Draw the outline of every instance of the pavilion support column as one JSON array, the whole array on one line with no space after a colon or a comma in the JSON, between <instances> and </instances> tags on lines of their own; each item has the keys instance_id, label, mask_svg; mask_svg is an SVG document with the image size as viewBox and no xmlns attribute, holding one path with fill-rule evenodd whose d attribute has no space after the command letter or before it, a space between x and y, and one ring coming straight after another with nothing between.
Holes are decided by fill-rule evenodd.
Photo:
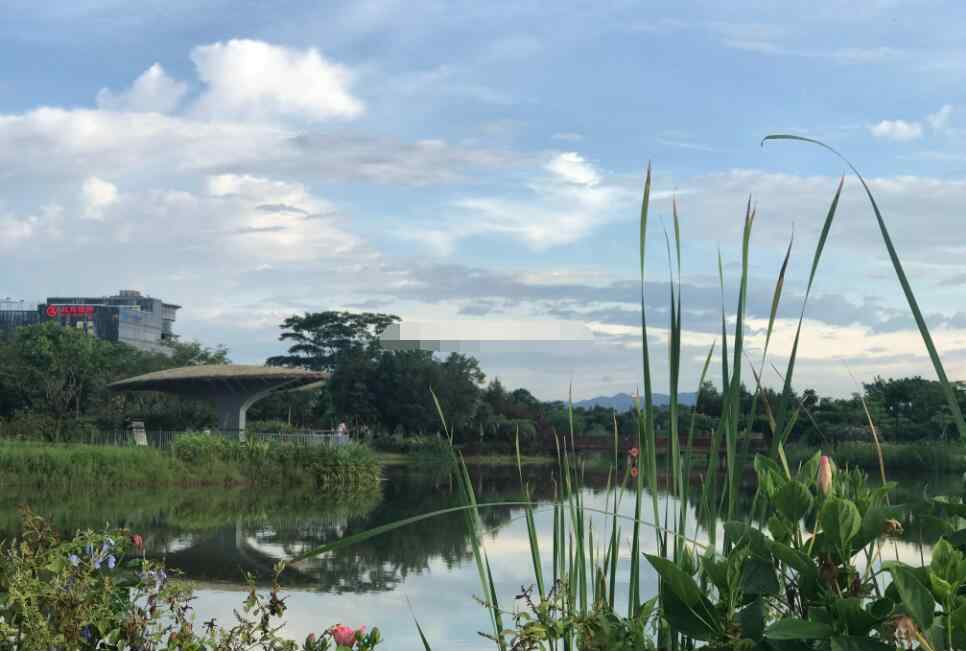
<instances>
[{"instance_id":1,"label":"pavilion support column","mask_svg":"<svg viewBox=\"0 0 966 651\"><path fill-rule=\"evenodd\" d=\"M246 416L248 408L253 404L272 393L275 387L269 388L259 387L246 390L237 390L220 392L214 396L219 430L225 431L237 431L241 441L245 441Z\"/></svg>"},{"instance_id":2,"label":"pavilion support column","mask_svg":"<svg viewBox=\"0 0 966 651\"><path fill-rule=\"evenodd\" d=\"M247 409L246 396L233 393L220 393L214 397L218 430L229 432L238 432L240 440L245 441L246 413Z\"/></svg>"}]
</instances>

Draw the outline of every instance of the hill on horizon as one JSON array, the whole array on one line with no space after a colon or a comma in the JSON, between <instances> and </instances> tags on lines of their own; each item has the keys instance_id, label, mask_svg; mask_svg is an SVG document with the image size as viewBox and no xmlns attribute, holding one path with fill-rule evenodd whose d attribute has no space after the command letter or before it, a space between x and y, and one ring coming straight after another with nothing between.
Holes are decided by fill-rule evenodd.
<instances>
[{"instance_id":1,"label":"hill on horizon","mask_svg":"<svg viewBox=\"0 0 966 651\"><path fill-rule=\"evenodd\" d=\"M599 406L609 409L613 409L619 413L634 409L634 397L626 393L618 393L611 396L600 396L589 399L574 402L574 407L581 407L589 409ZM697 392L682 392L678 394L679 405L694 406L697 398ZM655 393L653 397L653 403L657 406L667 406L671 400L669 394Z\"/></svg>"}]
</instances>

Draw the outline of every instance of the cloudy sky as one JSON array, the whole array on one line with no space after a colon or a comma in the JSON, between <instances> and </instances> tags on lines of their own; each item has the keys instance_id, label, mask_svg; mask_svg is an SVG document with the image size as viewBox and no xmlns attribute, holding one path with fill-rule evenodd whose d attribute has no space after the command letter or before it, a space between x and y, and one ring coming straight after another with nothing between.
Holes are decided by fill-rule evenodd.
<instances>
[{"instance_id":1,"label":"cloudy sky","mask_svg":"<svg viewBox=\"0 0 966 651\"><path fill-rule=\"evenodd\" d=\"M815 147L758 143L769 132L790 132L823 139L846 153L869 176L951 376L966 379L966 223L966 7L959 3L861 0L842 12L835 2L690 2L534 3L144 1L136 13L121 0L2 1L0 20L0 295L37 302L48 295L107 293L131 287L182 305L177 331L210 345L226 344L237 362L258 362L281 351L277 324L291 313L328 309L385 311L403 317L406 337L437 339L479 356L487 373L546 399L564 398L572 382L576 398L634 390L640 384L640 358L637 212L644 167L652 160L655 173L647 294L659 389L666 388L667 261L663 232L676 194L681 218L686 336L682 388L691 389L720 322L716 254L723 252L729 310L735 305L743 209L749 195L757 206L750 287L751 347L760 346L773 284L790 235L796 238L772 359L780 365L788 349L819 227L844 166ZM811 301L796 383L841 396L875 375L932 374L874 222L854 182L849 180Z\"/></svg>"}]
</instances>

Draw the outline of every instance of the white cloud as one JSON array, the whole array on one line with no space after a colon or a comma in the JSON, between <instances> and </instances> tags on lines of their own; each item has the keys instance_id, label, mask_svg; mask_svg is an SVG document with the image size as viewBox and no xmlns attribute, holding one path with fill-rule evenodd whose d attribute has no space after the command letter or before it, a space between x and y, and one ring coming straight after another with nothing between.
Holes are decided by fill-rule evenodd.
<instances>
[{"instance_id":1,"label":"white cloud","mask_svg":"<svg viewBox=\"0 0 966 651\"><path fill-rule=\"evenodd\" d=\"M90 176L84 182L82 188L82 198L85 218L98 220L103 218L104 209L118 202L119 195L117 187L111 183L95 176Z\"/></svg>"},{"instance_id":2,"label":"white cloud","mask_svg":"<svg viewBox=\"0 0 966 651\"><path fill-rule=\"evenodd\" d=\"M584 159L577 152L567 152L555 156L547 163L546 168L560 179L566 182L579 185L594 186L600 183L601 178L597 171Z\"/></svg>"},{"instance_id":3,"label":"white cloud","mask_svg":"<svg viewBox=\"0 0 966 651\"><path fill-rule=\"evenodd\" d=\"M169 113L175 110L188 90L187 83L170 78L159 63L155 63L137 78L129 89L117 94L106 88L101 89L96 96L97 106L102 109L117 111L148 112Z\"/></svg>"},{"instance_id":4,"label":"white cloud","mask_svg":"<svg viewBox=\"0 0 966 651\"><path fill-rule=\"evenodd\" d=\"M938 109L940 110L927 116L927 121L934 130L940 130L945 129L948 125L950 117L953 111L953 107L947 104Z\"/></svg>"},{"instance_id":5,"label":"white cloud","mask_svg":"<svg viewBox=\"0 0 966 651\"><path fill-rule=\"evenodd\" d=\"M456 199L449 204L456 214L442 226L410 227L396 234L403 239L415 240L444 255L451 253L455 242L473 236L490 233L501 234L523 242L532 249L537 251L578 241L589 234L601 224L613 218L615 209L634 198L634 193L618 185L607 183L597 169L576 152L554 154L545 162L541 172L535 174L525 183L525 195L520 198L509 198L505 196L472 196Z\"/></svg>"},{"instance_id":6,"label":"white cloud","mask_svg":"<svg viewBox=\"0 0 966 651\"><path fill-rule=\"evenodd\" d=\"M364 104L350 92L353 75L346 67L326 60L316 49L296 50L255 40L232 40L194 48L191 54L200 80L208 86L195 107L200 114L216 117L231 115L258 118L278 116L294 116L315 120L357 117L364 112Z\"/></svg>"},{"instance_id":7,"label":"white cloud","mask_svg":"<svg viewBox=\"0 0 966 651\"><path fill-rule=\"evenodd\" d=\"M883 120L878 123L868 127L871 134L876 137L901 142L911 141L920 138L924 132L921 124L917 122L909 122L902 120Z\"/></svg>"},{"instance_id":8,"label":"white cloud","mask_svg":"<svg viewBox=\"0 0 966 651\"><path fill-rule=\"evenodd\" d=\"M892 140L899 142L905 142L918 139L924 135L924 122L916 121L892 120L883 120L876 124L867 126L870 132L874 137ZM943 131L948 125L953 109L952 105L946 104L937 111L926 116L925 121L935 132Z\"/></svg>"},{"instance_id":9,"label":"white cloud","mask_svg":"<svg viewBox=\"0 0 966 651\"><path fill-rule=\"evenodd\" d=\"M0 215L0 249L11 247L31 237L34 233L36 228L37 222L36 218L31 218L21 219L11 215Z\"/></svg>"},{"instance_id":10,"label":"white cloud","mask_svg":"<svg viewBox=\"0 0 966 651\"><path fill-rule=\"evenodd\" d=\"M115 179L133 176L158 179L184 175L188 180L199 173L226 170L245 170L271 177L311 174L317 180L357 181L409 185L462 181L467 170L482 167L505 167L519 163L522 157L507 151L451 145L441 141L407 142L385 137L340 132L306 133L286 125L226 119L200 120L188 116L151 113L124 113L43 107L21 114L0 115L0 191L8 197L39 181L70 184L89 175Z\"/></svg>"}]
</instances>

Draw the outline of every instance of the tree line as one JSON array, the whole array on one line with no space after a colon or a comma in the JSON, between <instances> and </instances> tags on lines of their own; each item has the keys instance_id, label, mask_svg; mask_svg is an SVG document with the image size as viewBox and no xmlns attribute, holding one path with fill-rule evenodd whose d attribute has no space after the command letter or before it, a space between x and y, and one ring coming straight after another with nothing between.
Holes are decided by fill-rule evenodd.
<instances>
[{"instance_id":1,"label":"tree line","mask_svg":"<svg viewBox=\"0 0 966 651\"><path fill-rule=\"evenodd\" d=\"M343 421L356 431L402 436L435 435L440 431L439 408L458 441L507 446L519 435L524 444L571 431L583 436L613 436L615 427L624 436L638 431L635 412L616 413L604 407L572 408L563 401L540 401L525 388L507 389L498 378L488 379L475 358L455 352L444 356L405 342L388 341L383 335L400 319L391 314L325 311L291 316L281 324L280 341L287 345L287 353L269 358L267 365L305 368L329 373L329 379L320 390L275 394L249 409L249 423L292 428L330 428ZM50 322L0 335L0 436L79 440L92 431L120 430L131 417L143 418L148 429L184 430L211 427L216 420L210 404L156 393L115 393L106 388L111 382L143 373L182 366L229 363L228 351L223 347L209 348L197 342L173 342L167 354L144 352L125 345L100 340ZM794 395L801 408L791 436L817 445L847 438L868 438L868 411L885 440L937 439L956 435L939 383L919 377L876 379L848 398L820 397L813 388ZM716 429L721 413L721 393L707 381L699 389L695 405L679 407L679 431L687 432L692 424L700 434ZM767 386L760 390L756 421L745 425L753 431L768 433L767 404L777 404L779 395ZM655 415L658 431L669 431L669 410L657 407ZM749 414L754 395L742 386L742 413ZM962 406L966 409L966 385L956 383Z\"/></svg>"}]
</instances>

